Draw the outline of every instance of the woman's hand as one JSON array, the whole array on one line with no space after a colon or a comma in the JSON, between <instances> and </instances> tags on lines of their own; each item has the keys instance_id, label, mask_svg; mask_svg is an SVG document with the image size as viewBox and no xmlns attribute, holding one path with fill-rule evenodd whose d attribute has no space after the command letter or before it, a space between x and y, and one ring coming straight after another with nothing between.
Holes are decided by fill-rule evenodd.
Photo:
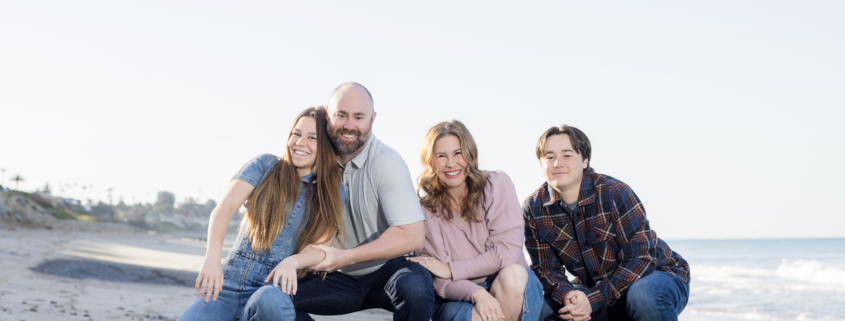
<instances>
[{"instance_id":1,"label":"woman's hand","mask_svg":"<svg viewBox=\"0 0 845 321\"><path fill-rule=\"evenodd\" d=\"M419 256L415 257L407 257L406 260L418 263L430 271L433 276L443 279L451 279L452 275L451 270L449 265L433 257L427 256Z\"/></svg>"},{"instance_id":2,"label":"woman's hand","mask_svg":"<svg viewBox=\"0 0 845 321\"><path fill-rule=\"evenodd\" d=\"M498 301L490 293L483 289L479 289L474 292L472 297L474 306L481 319L487 321L504 321L505 317Z\"/></svg>"},{"instance_id":3,"label":"woman's hand","mask_svg":"<svg viewBox=\"0 0 845 321\"><path fill-rule=\"evenodd\" d=\"M213 294L213 300L216 300L222 288L223 282L223 278L222 265L219 258L215 258L207 256L202 266L201 270L195 283L195 287L196 291L200 292L200 297L205 299L206 303L212 298L212 292Z\"/></svg>"},{"instance_id":4,"label":"woman's hand","mask_svg":"<svg viewBox=\"0 0 845 321\"><path fill-rule=\"evenodd\" d=\"M282 292L288 295L292 294L296 294L297 288L297 267L299 263L295 257L290 256L279 263L268 275L264 282L267 283L271 281L274 287L280 288ZM279 285L281 279L281 288Z\"/></svg>"}]
</instances>

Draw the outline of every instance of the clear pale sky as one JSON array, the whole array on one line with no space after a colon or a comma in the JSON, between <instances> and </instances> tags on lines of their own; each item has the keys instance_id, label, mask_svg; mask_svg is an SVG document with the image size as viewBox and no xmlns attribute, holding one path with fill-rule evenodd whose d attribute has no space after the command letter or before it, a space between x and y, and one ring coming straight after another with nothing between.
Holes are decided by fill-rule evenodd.
<instances>
[{"instance_id":1,"label":"clear pale sky","mask_svg":"<svg viewBox=\"0 0 845 321\"><path fill-rule=\"evenodd\" d=\"M94 186L56 194L107 201L106 188L129 203L154 201L158 190L172 191L181 203L186 197L218 199L227 182L245 161L262 152L281 154L292 118L306 107L327 104L330 92L342 82L359 81L373 92L377 114L373 134L403 155L414 178L421 172L419 153L425 131L440 120L463 120L478 142L482 169L500 169L511 175L521 200L544 181L533 148L540 134L551 125L568 124L584 130L593 142L593 168L630 184L645 204L650 222L662 239L845 237L845 210L842 206L845 116L845 4L833 1L588 2L584 1L493 2L344 2L336 1L223 3L158 1L4 1L0 3L0 168L6 169L3 185L14 187L13 174L24 176L23 191L69 183Z\"/></svg>"}]
</instances>

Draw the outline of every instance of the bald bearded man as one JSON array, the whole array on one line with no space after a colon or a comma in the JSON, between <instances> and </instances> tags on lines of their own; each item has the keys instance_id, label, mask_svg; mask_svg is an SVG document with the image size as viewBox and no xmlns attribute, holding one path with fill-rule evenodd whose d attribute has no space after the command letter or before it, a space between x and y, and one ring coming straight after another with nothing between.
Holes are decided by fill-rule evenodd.
<instances>
[{"instance_id":1,"label":"bald bearded man","mask_svg":"<svg viewBox=\"0 0 845 321\"><path fill-rule=\"evenodd\" d=\"M405 260L403 256L423 246L425 235L424 218L407 165L396 151L380 142L371 131L376 115L371 94L365 87L357 83L345 83L336 88L332 94L327 108L328 132L336 152L346 193L344 206L345 226L344 245L336 241L334 247L314 246L326 252L326 258L312 269L328 272L325 278L312 273L300 280L293 301L297 314L296 320L313 320L309 314L326 315L340 315L373 308L379 308L394 312L394 320L430 320L433 311L434 291L430 272L418 264Z\"/></svg>"}]
</instances>

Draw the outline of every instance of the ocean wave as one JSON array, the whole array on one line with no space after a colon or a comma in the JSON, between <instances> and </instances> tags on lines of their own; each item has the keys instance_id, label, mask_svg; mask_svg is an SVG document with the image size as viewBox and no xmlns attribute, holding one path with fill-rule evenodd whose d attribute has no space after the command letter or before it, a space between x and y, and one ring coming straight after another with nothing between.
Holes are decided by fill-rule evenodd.
<instances>
[{"instance_id":1,"label":"ocean wave","mask_svg":"<svg viewBox=\"0 0 845 321\"><path fill-rule=\"evenodd\" d=\"M691 317L689 315L705 316L709 319L718 320L766 320L770 321L791 320L834 321L841 321L845 319L839 316L827 315L804 312L767 312L752 308L742 308L727 310L723 310L691 307L684 310L679 320L690 319L702 319Z\"/></svg>"},{"instance_id":2,"label":"ocean wave","mask_svg":"<svg viewBox=\"0 0 845 321\"><path fill-rule=\"evenodd\" d=\"M752 268L737 266L718 266L694 265L691 267L693 278L708 281L719 281L733 283L740 283L755 282L755 279L768 278L777 278L804 282L809 283L831 285L845 285L845 269L836 267L826 266L818 261L810 260L796 260L782 259L781 264L775 269Z\"/></svg>"},{"instance_id":3,"label":"ocean wave","mask_svg":"<svg viewBox=\"0 0 845 321\"><path fill-rule=\"evenodd\" d=\"M845 285L845 269L834 267L825 266L820 262L812 260L791 260L783 259L781 263L776 270L776 275L782 278L809 282L814 283L828 284Z\"/></svg>"},{"instance_id":4,"label":"ocean wave","mask_svg":"<svg viewBox=\"0 0 845 321\"><path fill-rule=\"evenodd\" d=\"M845 307L840 303L845 301L845 269L826 265L814 260L793 260L783 259L777 267L772 269L726 265L722 266L691 265L692 282L690 286L690 299L685 313L703 316L713 316L717 321L719 316L726 320L845 320Z\"/></svg>"}]
</instances>

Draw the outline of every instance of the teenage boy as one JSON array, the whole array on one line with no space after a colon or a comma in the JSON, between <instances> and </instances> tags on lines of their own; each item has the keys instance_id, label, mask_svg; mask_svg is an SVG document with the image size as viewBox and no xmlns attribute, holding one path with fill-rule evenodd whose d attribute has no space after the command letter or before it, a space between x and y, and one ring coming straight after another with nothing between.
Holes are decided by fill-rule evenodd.
<instances>
[{"instance_id":1,"label":"teenage boy","mask_svg":"<svg viewBox=\"0 0 845 321\"><path fill-rule=\"evenodd\" d=\"M541 320L655 320L676 320L688 301L690 274L688 263L651 230L643 205L628 185L610 176L596 173L590 166L591 148L589 140L583 132L573 126L550 127L539 139L535 150L547 182L523 203L525 226L526 246L532 261L532 269L544 285L545 299ZM566 278L565 269L577 278L571 281Z\"/></svg>"}]
</instances>

